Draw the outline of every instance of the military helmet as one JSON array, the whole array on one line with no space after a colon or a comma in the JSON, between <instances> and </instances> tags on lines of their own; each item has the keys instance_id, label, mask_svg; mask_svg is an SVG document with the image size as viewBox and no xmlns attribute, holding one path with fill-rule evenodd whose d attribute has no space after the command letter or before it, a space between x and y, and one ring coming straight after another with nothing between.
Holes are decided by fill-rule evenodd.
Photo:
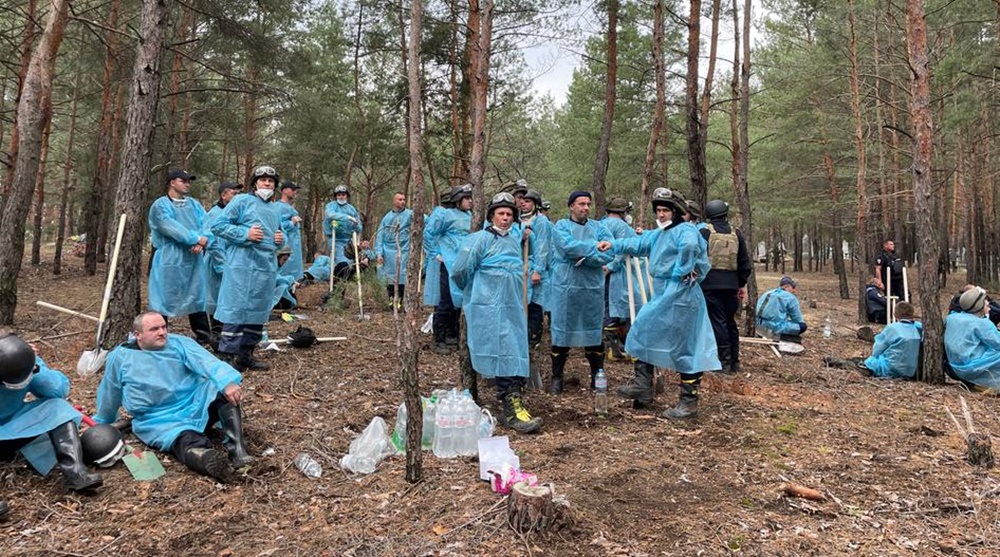
<instances>
[{"instance_id":1,"label":"military helmet","mask_svg":"<svg viewBox=\"0 0 1000 557\"><path fill-rule=\"evenodd\" d=\"M104 468L112 466L124 455L125 449L123 438L119 430L109 424L98 424L88 428L80 435L80 441L85 462Z\"/></svg>"},{"instance_id":2,"label":"military helmet","mask_svg":"<svg viewBox=\"0 0 1000 557\"><path fill-rule=\"evenodd\" d=\"M13 333L0 338L0 380L7 389L21 389L26 388L33 374L37 369L35 351L24 341Z\"/></svg>"},{"instance_id":3,"label":"military helmet","mask_svg":"<svg viewBox=\"0 0 1000 557\"><path fill-rule=\"evenodd\" d=\"M631 209L631 204L621 197L616 197L610 200L605 208L606 212L622 214Z\"/></svg>"},{"instance_id":4,"label":"military helmet","mask_svg":"<svg viewBox=\"0 0 1000 557\"><path fill-rule=\"evenodd\" d=\"M517 220L518 211L516 205L513 194L506 192L501 192L494 195L491 200L487 210L487 220L491 220L496 209L504 207L509 208L513 211L515 220Z\"/></svg>"},{"instance_id":5,"label":"military helmet","mask_svg":"<svg viewBox=\"0 0 1000 557\"><path fill-rule=\"evenodd\" d=\"M717 199L713 199L706 204L705 209L705 217L709 219L725 217L728 215L729 209L729 205L724 201Z\"/></svg>"},{"instance_id":6,"label":"military helmet","mask_svg":"<svg viewBox=\"0 0 1000 557\"><path fill-rule=\"evenodd\" d=\"M659 206L665 206L674 212L678 212L682 214L686 212L686 203L684 197L679 192L666 188L661 187L654 189L651 200L651 204L654 210Z\"/></svg>"},{"instance_id":7,"label":"military helmet","mask_svg":"<svg viewBox=\"0 0 1000 557\"><path fill-rule=\"evenodd\" d=\"M273 167L266 165L262 165L255 168L252 172L250 182L251 187L255 186L258 179L262 177L270 177L274 179L276 188L280 181L278 172Z\"/></svg>"},{"instance_id":8,"label":"military helmet","mask_svg":"<svg viewBox=\"0 0 1000 557\"><path fill-rule=\"evenodd\" d=\"M542 198L540 193L536 190L532 189L529 189L524 193L523 198L528 199L534 202L536 210L542 205Z\"/></svg>"}]
</instances>

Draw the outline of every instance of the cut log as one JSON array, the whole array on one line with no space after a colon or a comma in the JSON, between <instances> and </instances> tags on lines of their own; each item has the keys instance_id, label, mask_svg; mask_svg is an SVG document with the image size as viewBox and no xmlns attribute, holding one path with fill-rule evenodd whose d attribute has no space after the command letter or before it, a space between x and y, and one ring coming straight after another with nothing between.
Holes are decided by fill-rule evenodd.
<instances>
[{"instance_id":1,"label":"cut log","mask_svg":"<svg viewBox=\"0 0 1000 557\"><path fill-rule=\"evenodd\" d=\"M507 516L509 525L517 532L524 533L531 531L544 531L553 526L559 514L559 507L553 500L553 489L549 486L531 486L524 482L518 482L512 488L508 499Z\"/></svg>"}]
</instances>

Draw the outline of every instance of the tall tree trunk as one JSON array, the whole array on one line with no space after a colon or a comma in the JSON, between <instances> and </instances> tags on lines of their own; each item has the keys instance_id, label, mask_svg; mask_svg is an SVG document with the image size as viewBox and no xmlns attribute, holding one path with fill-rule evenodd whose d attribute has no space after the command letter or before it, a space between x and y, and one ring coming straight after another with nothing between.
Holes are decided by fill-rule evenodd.
<instances>
[{"instance_id":1,"label":"tall tree trunk","mask_svg":"<svg viewBox=\"0 0 1000 557\"><path fill-rule=\"evenodd\" d=\"M592 184L595 205L594 216L599 219L604 213L606 203L605 180L609 163L609 151L616 101L618 61L617 62L618 41L617 26L619 6L618 0L607 0L608 23L607 32L607 67L605 89L605 99L601 133L595 159Z\"/></svg>"},{"instance_id":2,"label":"tall tree trunk","mask_svg":"<svg viewBox=\"0 0 1000 557\"><path fill-rule=\"evenodd\" d=\"M717 57L719 21L720 17L720 0L712 0L712 22L709 49L709 58L701 101L698 142L700 143L698 148L702 172L707 173L705 162L711 102L711 96L714 79L715 68ZM707 202L707 177L706 175L704 188L697 191L692 192L693 198L703 208Z\"/></svg>"},{"instance_id":3,"label":"tall tree trunk","mask_svg":"<svg viewBox=\"0 0 1000 557\"><path fill-rule=\"evenodd\" d=\"M18 68L17 92L14 102L14 119L7 163L7 167L3 184L3 204L7 201L13 182L15 166L20 146L19 133L17 122L18 109L23 95L24 84L32 55L32 47L34 43L36 27L37 0L28 0L26 12L25 25L19 49L20 57Z\"/></svg>"},{"instance_id":4,"label":"tall tree trunk","mask_svg":"<svg viewBox=\"0 0 1000 557\"><path fill-rule=\"evenodd\" d=\"M867 160L864 133L865 125L861 109L859 62L857 39L857 21L855 11L855 0L848 0L849 46L850 71L851 108L854 121L854 137L857 155L857 174L856 178L857 206L856 236L855 247L857 259L863 263L858 274L857 321L859 325L867 322L867 310L866 297L859 294L865 292L868 272L869 251L873 242L872 233L868 226L869 212L867 193Z\"/></svg>"},{"instance_id":5,"label":"tall tree trunk","mask_svg":"<svg viewBox=\"0 0 1000 557\"><path fill-rule=\"evenodd\" d=\"M933 126L931 114L930 68L927 53L926 23L923 0L907 0L906 7L907 50L911 76L909 106L914 134L913 157L912 165L914 184L914 207L919 238L918 246L919 266L919 288L924 336L923 380L932 383L944 383L944 375L942 367L943 349L942 339L943 329L939 302L940 286L937 266L940 254L939 237L937 233L938 198L934 191L931 170L931 163L933 159Z\"/></svg>"},{"instance_id":6,"label":"tall tree trunk","mask_svg":"<svg viewBox=\"0 0 1000 557\"><path fill-rule=\"evenodd\" d=\"M407 288L404 297L406 312L403 317L401 335L397 330L397 349L402 362L402 378L405 405L408 409L406 450L406 480L411 483L420 482L422 475L422 417L419 384L419 341L418 336L420 305L418 288ZM422 92L419 63L411 63L408 68L409 95L408 132L409 158L412 188L411 206L413 215L410 231L410 245L419 246L422 241L424 221L424 184L422 166L421 98ZM410 60L419 60L422 22L422 0L411 0L409 54ZM415 249L410 251L406 264L407 276L415 277L420 274L420 250Z\"/></svg>"},{"instance_id":7,"label":"tall tree trunk","mask_svg":"<svg viewBox=\"0 0 1000 557\"><path fill-rule=\"evenodd\" d=\"M67 225L67 216L70 192L72 191L70 178L74 168L73 151L75 139L77 111L78 102L80 95L80 81L83 67L78 56L73 84L73 88L66 154L64 164L62 190L60 200L56 243L52 271L56 275L61 274L63 245L65 241Z\"/></svg>"},{"instance_id":8,"label":"tall tree trunk","mask_svg":"<svg viewBox=\"0 0 1000 557\"><path fill-rule=\"evenodd\" d=\"M106 194L109 190L112 172L113 142L113 129L116 119L116 112L112 107L114 91L114 73L117 50L118 32L110 32L107 39L102 80L100 127L98 133L96 151L96 165L83 217L86 239L84 261L84 271L88 276L96 274L101 231L106 220L104 210L106 203ZM105 23L107 29L117 29L119 16L119 0L112 0Z\"/></svg>"},{"instance_id":9,"label":"tall tree trunk","mask_svg":"<svg viewBox=\"0 0 1000 557\"><path fill-rule=\"evenodd\" d=\"M460 89L458 79L460 61L459 52L459 39L458 24L459 11L457 0L449 0L449 24L451 40L449 47L449 93L450 111L452 130L452 164L449 179L449 185L459 185L463 176L463 163L465 156L463 149L463 136L461 110ZM433 166L428 166L429 170L433 173Z\"/></svg>"},{"instance_id":10,"label":"tall tree trunk","mask_svg":"<svg viewBox=\"0 0 1000 557\"><path fill-rule=\"evenodd\" d=\"M105 345L113 345L125 340L131 327L131 323L142 307L141 298L142 256L146 222L139 216L144 214L148 180L150 175L157 104L160 86L160 59L173 0L147 0L142 5L139 41L131 84L117 193L116 214L128 214L118 265L118 277L113 286L111 296L115 303L110 305Z\"/></svg>"},{"instance_id":11,"label":"tall tree trunk","mask_svg":"<svg viewBox=\"0 0 1000 557\"><path fill-rule=\"evenodd\" d=\"M688 24L689 33L688 38L686 90L686 112L687 154L691 185L691 197L704 208L707 196L707 184L705 158L700 137L701 129L698 96L698 83L700 52L700 34L701 0L691 0Z\"/></svg>"},{"instance_id":12,"label":"tall tree trunk","mask_svg":"<svg viewBox=\"0 0 1000 557\"><path fill-rule=\"evenodd\" d=\"M654 68L656 88L656 98L650 136L647 148L644 168L641 181L640 200L638 215L638 224L646 228L646 216L651 196L650 185L655 165L657 144L662 133L665 108L665 76L663 60L663 0L657 0L653 9L653 33L652 54L654 62Z\"/></svg>"},{"instance_id":13,"label":"tall tree trunk","mask_svg":"<svg viewBox=\"0 0 1000 557\"><path fill-rule=\"evenodd\" d=\"M49 13L40 42L32 54L17 108L16 131L18 138L18 154L14 167L13 180L0 217L0 325L13 325L17 301L17 280L21 267L24 248L25 223L40 163L42 135L51 117L51 89L57 53L63 38L68 11L68 0L51 0Z\"/></svg>"},{"instance_id":14,"label":"tall tree trunk","mask_svg":"<svg viewBox=\"0 0 1000 557\"><path fill-rule=\"evenodd\" d=\"M255 161L257 142L257 124L258 102L256 90L259 74L259 67L252 61L250 66L247 70L247 81L249 85L249 91L243 94L244 116L244 149L243 154L244 158L242 171L244 176L243 183L250 184L251 176Z\"/></svg>"},{"instance_id":15,"label":"tall tree trunk","mask_svg":"<svg viewBox=\"0 0 1000 557\"><path fill-rule=\"evenodd\" d=\"M44 194L45 176L47 163L52 120L51 115L46 123L43 134L35 187L33 223L33 233L31 253L31 265L36 266L40 265L40 253L42 241L45 200Z\"/></svg>"},{"instance_id":16,"label":"tall tree trunk","mask_svg":"<svg viewBox=\"0 0 1000 557\"><path fill-rule=\"evenodd\" d=\"M735 40L737 52L735 58L739 59L738 50L742 44L742 59L740 69L739 110L740 115L739 130L739 152L733 155L738 161L738 175L734 182L735 197L739 210L738 225L743 233L747 247L754 258L757 250L754 238L748 180L749 162L749 118L751 59L750 27L751 19L751 0L744 0L741 41L739 36ZM752 264L747 286L747 303L744 308L743 328L746 336L755 336L755 303L758 293L756 278L756 265ZM737 0L733 0L734 18L734 30L739 28L736 24Z\"/></svg>"}]
</instances>

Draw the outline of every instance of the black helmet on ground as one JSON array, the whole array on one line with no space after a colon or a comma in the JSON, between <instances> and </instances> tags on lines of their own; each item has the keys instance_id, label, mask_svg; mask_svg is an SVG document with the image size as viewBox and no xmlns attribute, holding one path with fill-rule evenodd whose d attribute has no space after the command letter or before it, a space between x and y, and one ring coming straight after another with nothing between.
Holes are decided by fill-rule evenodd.
<instances>
[{"instance_id":1,"label":"black helmet on ground","mask_svg":"<svg viewBox=\"0 0 1000 557\"><path fill-rule=\"evenodd\" d=\"M80 439L85 462L103 468L111 467L123 456L125 449L123 438L121 432L110 424L99 424L88 428L81 434Z\"/></svg>"},{"instance_id":2,"label":"black helmet on ground","mask_svg":"<svg viewBox=\"0 0 1000 557\"><path fill-rule=\"evenodd\" d=\"M722 218L728 216L729 206L726 202L718 199L713 199L706 204L704 213L706 219Z\"/></svg>"},{"instance_id":3,"label":"black helmet on ground","mask_svg":"<svg viewBox=\"0 0 1000 557\"><path fill-rule=\"evenodd\" d=\"M0 338L0 380L5 388L16 390L26 388L33 374L37 369L35 353L27 343L14 334L9 334Z\"/></svg>"},{"instance_id":4,"label":"black helmet on ground","mask_svg":"<svg viewBox=\"0 0 1000 557\"><path fill-rule=\"evenodd\" d=\"M317 342L317 338L314 332L311 328L300 326L296 330L288 334L289 343L294 347L299 348L306 348L310 347Z\"/></svg>"},{"instance_id":5,"label":"black helmet on ground","mask_svg":"<svg viewBox=\"0 0 1000 557\"><path fill-rule=\"evenodd\" d=\"M491 200L487 210L487 220L492 220L492 218L496 209L504 207L511 209L514 215L514 220L517 222L518 212L513 195L507 192L501 192L494 195Z\"/></svg>"}]
</instances>

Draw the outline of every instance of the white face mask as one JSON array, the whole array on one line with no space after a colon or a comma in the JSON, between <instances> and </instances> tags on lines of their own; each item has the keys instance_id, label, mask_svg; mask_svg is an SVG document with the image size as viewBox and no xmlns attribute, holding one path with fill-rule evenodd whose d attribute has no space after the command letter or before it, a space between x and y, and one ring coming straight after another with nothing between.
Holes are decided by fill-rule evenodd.
<instances>
[{"instance_id":1,"label":"white face mask","mask_svg":"<svg viewBox=\"0 0 1000 557\"><path fill-rule=\"evenodd\" d=\"M342 206L347 204L348 201L345 199L336 199L337 203Z\"/></svg>"},{"instance_id":2,"label":"white face mask","mask_svg":"<svg viewBox=\"0 0 1000 557\"><path fill-rule=\"evenodd\" d=\"M630 226L632 225L633 220L632 215L628 214L627 213L624 219L626 223Z\"/></svg>"},{"instance_id":3,"label":"white face mask","mask_svg":"<svg viewBox=\"0 0 1000 557\"><path fill-rule=\"evenodd\" d=\"M665 229L669 227L669 226L673 224L673 220L669 220L667 221L662 221L664 222L657 221L657 225L660 230Z\"/></svg>"},{"instance_id":4,"label":"white face mask","mask_svg":"<svg viewBox=\"0 0 1000 557\"><path fill-rule=\"evenodd\" d=\"M273 189L256 189L255 193L261 200L265 201L269 201L273 195L274 191Z\"/></svg>"}]
</instances>

